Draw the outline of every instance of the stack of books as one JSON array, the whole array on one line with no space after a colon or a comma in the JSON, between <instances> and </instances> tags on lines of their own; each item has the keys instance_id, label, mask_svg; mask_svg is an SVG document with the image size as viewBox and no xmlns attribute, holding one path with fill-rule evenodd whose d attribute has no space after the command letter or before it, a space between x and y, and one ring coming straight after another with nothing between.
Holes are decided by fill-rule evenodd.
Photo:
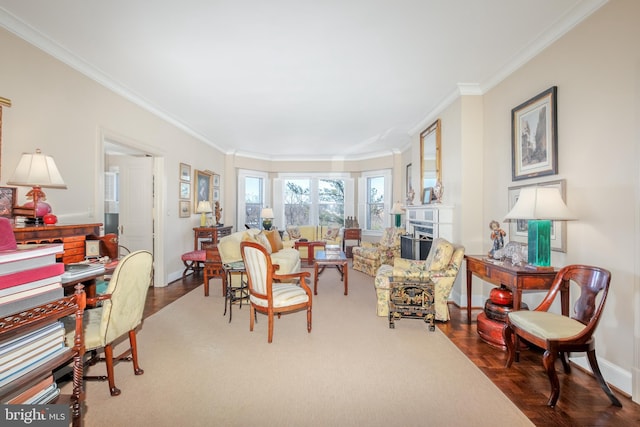
<instances>
[{"instance_id":1,"label":"stack of books","mask_svg":"<svg viewBox=\"0 0 640 427\"><path fill-rule=\"evenodd\" d=\"M56 262L56 254L64 251L62 244L31 244L27 245L18 245L17 249L0 251L0 318L56 300L64 296L61 277L64 272L64 264Z\"/></svg>"},{"instance_id":2,"label":"stack of books","mask_svg":"<svg viewBox=\"0 0 640 427\"><path fill-rule=\"evenodd\" d=\"M11 322L14 316L25 311L63 298L62 275L65 271L64 264L56 262L56 254L63 252L63 244L31 244L19 245L14 249L0 251L0 318L0 322ZM0 342L0 389L70 350L65 344L65 334L64 325L60 322L53 322L34 331L15 337ZM8 396L4 396L2 403L25 404L47 403L53 400L60 392L51 373L41 375Z\"/></svg>"},{"instance_id":3,"label":"stack of books","mask_svg":"<svg viewBox=\"0 0 640 427\"><path fill-rule=\"evenodd\" d=\"M62 322L55 322L35 331L0 343L0 387L8 384L69 350L65 345L65 330ZM60 392L51 374L46 374L13 393L5 398L3 403L47 403L56 397Z\"/></svg>"}]
</instances>

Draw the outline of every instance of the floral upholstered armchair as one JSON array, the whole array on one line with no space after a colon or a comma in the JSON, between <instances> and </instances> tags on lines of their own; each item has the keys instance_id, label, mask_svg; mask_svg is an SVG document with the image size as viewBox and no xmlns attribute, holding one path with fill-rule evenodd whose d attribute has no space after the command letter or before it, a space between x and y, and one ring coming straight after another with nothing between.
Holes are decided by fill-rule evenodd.
<instances>
[{"instance_id":1,"label":"floral upholstered armchair","mask_svg":"<svg viewBox=\"0 0 640 427\"><path fill-rule=\"evenodd\" d=\"M392 265L394 257L400 257L400 240L403 230L395 227L390 227L385 229L380 241L376 243L366 242L362 242L361 246L353 247L353 269L363 272L374 277L379 267L384 264Z\"/></svg>"},{"instance_id":2,"label":"floral upholstered armchair","mask_svg":"<svg viewBox=\"0 0 640 427\"><path fill-rule=\"evenodd\" d=\"M442 238L435 238L427 259L423 261L405 259L398 257L394 259L393 265L382 265L378 270L374 281L377 297L377 316L388 316L388 310L390 282L394 280L404 280L419 281L429 279L433 281L435 288L435 300L436 320L447 322L450 318L448 306L448 299L464 257L464 247L455 245Z\"/></svg>"}]
</instances>

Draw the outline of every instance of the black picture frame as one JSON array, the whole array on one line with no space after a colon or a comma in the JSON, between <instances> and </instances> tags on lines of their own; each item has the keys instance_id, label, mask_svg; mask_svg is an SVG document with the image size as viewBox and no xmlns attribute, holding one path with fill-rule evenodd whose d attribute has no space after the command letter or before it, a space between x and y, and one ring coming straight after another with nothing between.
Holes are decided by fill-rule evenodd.
<instances>
[{"instance_id":1,"label":"black picture frame","mask_svg":"<svg viewBox=\"0 0 640 427\"><path fill-rule=\"evenodd\" d=\"M511 137L512 141L512 177L514 181L550 175L556 175L558 171L557 105L557 87L553 86L514 108L511 113L512 125Z\"/></svg>"}]
</instances>

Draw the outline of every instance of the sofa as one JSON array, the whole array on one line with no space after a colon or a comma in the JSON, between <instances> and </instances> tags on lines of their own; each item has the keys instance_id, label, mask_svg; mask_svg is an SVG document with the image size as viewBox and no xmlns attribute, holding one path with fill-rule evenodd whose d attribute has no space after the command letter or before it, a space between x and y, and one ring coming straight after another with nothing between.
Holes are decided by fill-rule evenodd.
<instances>
[{"instance_id":1,"label":"sofa","mask_svg":"<svg viewBox=\"0 0 640 427\"><path fill-rule=\"evenodd\" d=\"M385 264L392 265L395 257L400 257L401 253L401 236L405 230L394 227L384 229L383 234L379 242L374 243L370 242L362 242L360 246L352 247L353 261L352 269L360 271L371 276L375 276L380 266Z\"/></svg>"},{"instance_id":2,"label":"sofa","mask_svg":"<svg viewBox=\"0 0 640 427\"><path fill-rule=\"evenodd\" d=\"M388 309L390 282L394 280L423 281L429 279L433 281L435 289L435 302L436 320L445 322L450 319L448 304L448 300L463 260L465 250L463 246L455 245L442 238L435 238L427 259L423 261L406 259L398 257L394 258L393 265L381 265L377 272L374 282L377 299L377 316L389 316L389 307Z\"/></svg>"},{"instance_id":3,"label":"sofa","mask_svg":"<svg viewBox=\"0 0 640 427\"><path fill-rule=\"evenodd\" d=\"M290 225L285 228L283 240L284 247L294 248L295 242L301 239L305 239L308 241L323 241L327 244L341 246L342 242L342 230L340 225L328 225L324 226L308 225L304 225L294 226ZM298 249L301 258L308 259L307 247L301 247Z\"/></svg>"},{"instance_id":4,"label":"sofa","mask_svg":"<svg viewBox=\"0 0 640 427\"><path fill-rule=\"evenodd\" d=\"M253 241L262 244L270 254L273 264L279 265L278 273L283 274L299 272L301 267L300 256L298 251L290 247L285 247L277 230L266 231L266 230L249 229L233 233L220 239L218 246L221 262L227 264L234 262L242 261L242 257L239 244L243 241ZM236 281L235 276L232 280Z\"/></svg>"}]
</instances>

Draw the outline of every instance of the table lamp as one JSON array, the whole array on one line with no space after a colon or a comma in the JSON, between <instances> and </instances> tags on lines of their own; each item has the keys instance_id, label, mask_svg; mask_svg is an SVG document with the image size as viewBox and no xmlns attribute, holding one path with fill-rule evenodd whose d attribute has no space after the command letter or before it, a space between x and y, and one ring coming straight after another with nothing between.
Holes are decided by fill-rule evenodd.
<instances>
[{"instance_id":1,"label":"table lamp","mask_svg":"<svg viewBox=\"0 0 640 427\"><path fill-rule=\"evenodd\" d=\"M572 220L576 218L565 204L557 188L549 187L528 187L521 190L517 201L511 211L506 215L505 220L528 220L528 263L537 267L550 267L550 233L552 220Z\"/></svg>"},{"instance_id":2,"label":"table lamp","mask_svg":"<svg viewBox=\"0 0 640 427\"><path fill-rule=\"evenodd\" d=\"M26 194L26 199L32 199L32 201L19 208L23 211L29 211L33 210L33 217L29 218L27 222L41 225L43 216L51 212L51 208L49 204L44 202L46 196L41 188L53 188L66 189L67 187L60 174L53 158L42 154L40 149L37 149L35 153L23 153L15 170L11 179L7 181L7 185L30 186L33 188Z\"/></svg>"},{"instance_id":3,"label":"table lamp","mask_svg":"<svg viewBox=\"0 0 640 427\"><path fill-rule=\"evenodd\" d=\"M206 214L212 212L212 207L210 202L205 200L198 202L197 208L196 209L196 213L200 213L201 215L201 227L205 227L206 225Z\"/></svg>"},{"instance_id":4,"label":"table lamp","mask_svg":"<svg viewBox=\"0 0 640 427\"><path fill-rule=\"evenodd\" d=\"M273 210L274 209L266 207L261 210L261 214L263 229L268 230L270 230L272 226L272 221L274 217Z\"/></svg>"},{"instance_id":5,"label":"table lamp","mask_svg":"<svg viewBox=\"0 0 640 427\"><path fill-rule=\"evenodd\" d=\"M395 226L396 228L400 228L402 224L401 217L402 214L404 209L402 207L400 203L401 202L396 202L393 206L391 214L395 216Z\"/></svg>"}]
</instances>

